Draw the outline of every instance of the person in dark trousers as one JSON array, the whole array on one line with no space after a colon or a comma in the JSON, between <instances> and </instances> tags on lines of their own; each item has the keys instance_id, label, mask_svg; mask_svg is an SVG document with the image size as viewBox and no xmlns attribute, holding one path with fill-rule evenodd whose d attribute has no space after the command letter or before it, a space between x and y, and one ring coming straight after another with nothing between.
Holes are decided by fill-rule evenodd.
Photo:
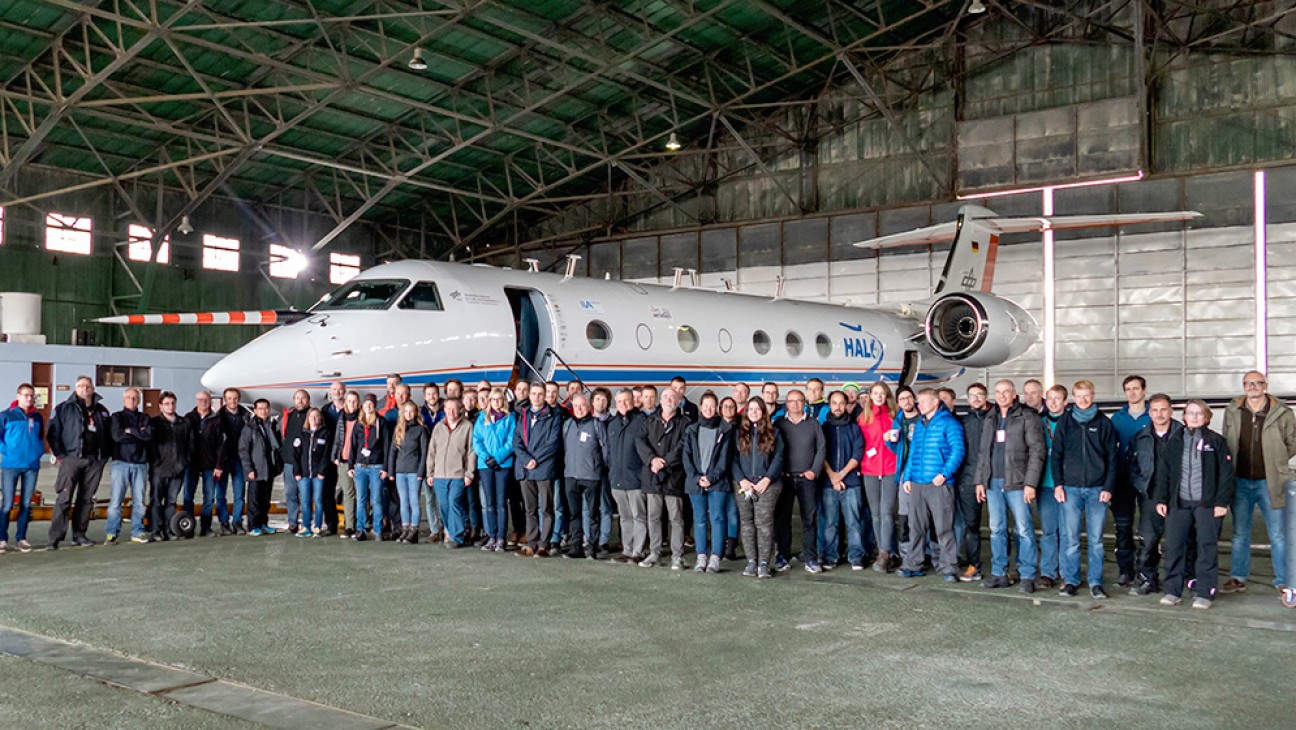
<instances>
[{"instance_id":1,"label":"person in dark trousers","mask_svg":"<svg viewBox=\"0 0 1296 730\"><path fill-rule=\"evenodd\" d=\"M792 553L792 518L794 501L799 505L802 527L802 547L801 560L805 570L813 574L821 571L818 556L818 537L819 490L818 479L823 467L825 452L825 443L821 424L805 410L806 398L801 390L793 389L788 392L785 404L785 415L775 422L784 442L784 462L783 487L776 506L775 521L775 537L777 545L777 556L773 567L776 572L787 571Z\"/></svg>"},{"instance_id":2,"label":"person in dark trousers","mask_svg":"<svg viewBox=\"0 0 1296 730\"><path fill-rule=\"evenodd\" d=\"M383 517L385 510L385 464L390 434L386 420L378 414L374 397L366 397L355 422L348 447L349 454L348 473L354 479L356 490L356 514L353 539L357 541L385 539L387 533L383 528Z\"/></svg>"},{"instance_id":3,"label":"person in dark trousers","mask_svg":"<svg viewBox=\"0 0 1296 730\"><path fill-rule=\"evenodd\" d=\"M1118 469L1116 485L1110 506L1115 531L1115 554L1118 572L1117 584L1122 587L1130 586L1136 579L1136 560L1137 548L1134 537L1136 525L1136 509L1138 505L1138 494L1131 481L1132 442L1135 435L1150 423L1146 399L1146 380L1137 374L1124 378L1122 386L1127 400L1127 404L1111 416L1112 423L1117 432L1118 448Z\"/></svg>"},{"instance_id":4,"label":"person in dark trousers","mask_svg":"<svg viewBox=\"0 0 1296 730\"><path fill-rule=\"evenodd\" d=\"M838 527L839 519L845 523L847 559L853 570L863 570L866 558L861 521L864 489L859 466L865 450L865 429L850 414L851 409L844 393L835 390L828 398L829 409L823 427L825 447L824 473L820 483L824 541L820 564L824 571L836 568L841 548ZM881 515L888 521L892 520L891 511L879 509L872 514L875 523ZM878 415L878 424L884 429L889 428L891 419ZM893 492L895 488L894 473L884 474ZM883 551L889 550L891 534L888 530L886 547ZM892 454L879 440L879 446L887 455ZM894 494L890 505L894 508Z\"/></svg>"},{"instance_id":5,"label":"person in dark trousers","mask_svg":"<svg viewBox=\"0 0 1296 730\"><path fill-rule=\"evenodd\" d=\"M634 406L634 393L629 389L623 389L614 396L615 411L606 423L606 460L611 491L617 507L622 547L622 554L613 560L627 564L636 564L646 557L647 541L647 502L642 490L641 473L644 466L637 447L638 437L646 419Z\"/></svg>"},{"instance_id":6,"label":"person in dark trousers","mask_svg":"<svg viewBox=\"0 0 1296 730\"><path fill-rule=\"evenodd\" d=\"M862 436L860 452L856 455L859 460L859 472L863 485L863 493L854 497L860 503L854 508L862 520L866 510L876 539L878 552L872 567L876 572L889 572L892 567L892 560L898 553L896 543L896 510L898 495L896 454L888 445L886 435L894 429L894 420L899 409L887 383L880 381L873 384L867 391L865 404L855 421ZM868 550L864 540L865 524L855 526L859 531L860 561L864 560ZM863 570L862 561L859 565L851 558L852 570ZM911 391L908 396L912 411L913 396ZM832 499L825 488L823 496ZM824 560L823 567L827 569L829 564ZM848 517L847 530L851 529ZM826 537L831 542L835 542L834 538Z\"/></svg>"},{"instance_id":7,"label":"person in dark trousers","mask_svg":"<svg viewBox=\"0 0 1296 730\"><path fill-rule=\"evenodd\" d=\"M418 407L412 402L407 400L402 404L387 453L385 471L389 478L395 478L399 503L399 519L401 528L396 541L402 544L417 544L421 517L420 501L426 475L427 448L430 435L425 431Z\"/></svg>"},{"instance_id":8,"label":"person in dark trousers","mask_svg":"<svg viewBox=\"0 0 1296 730\"><path fill-rule=\"evenodd\" d=\"M435 428L446 417L439 387L436 383L430 382L424 386L423 396L424 402L419 409L426 434L430 435ZM438 502L434 488L428 485L423 492L423 517L427 520L430 532L429 541L435 543L443 540L445 528L441 515L442 510Z\"/></svg>"},{"instance_id":9,"label":"person in dark trousers","mask_svg":"<svg viewBox=\"0 0 1296 730\"><path fill-rule=\"evenodd\" d=\"M307 414L311 406L310 394L306 391L299 389L293 393L293 407L284 409L281 414L280 427L281 444L281 460L284 466L283 479L288 531L296 535L302 510L294 472L294 444L298 441Z\"/></svg>"},{"instance_id":10,"label":"person in dark trousers","mask_svg":"<svg viewBox=\"0 0 1296 730\"><path fill-rule=\"evenodd\" d=\"M647 513L649 541L648 554L639 567L655 567L659 562L663 543L662 518L664 512L670 522L671 570L684 570L684 521L683 506L685 473L683 463L683 448L684 434L689 424L688 419L678 409L680 396L673 390L667 389L662 393L659 406L654 414L648 417L638 438L638 451L643 462L642 483L648 507Z\"/></svg>"},{"instance_id":11,"label":"person in dark trousers","mask_svg":"<svg viewBox=\"0 0 1296 730\"><path fill-rule=\"evenodd\" d=\"M152 427L148 416L140 411L142 396L138 389L128 388L123 393L123 409L111 415L110 430L113 443L113 462L111 466L111 498L107 513L105 544L112 545L118 542L122 519L124 501L128 492L131 500L131 542L146 544L149 540L145 522L148 510L147 492L148 446L153 436Z\"/></svg>"},{"instance_id":12,"label":"person in dark trousers","mask_svg":"<svg viewBox=\"0 0 1296 730\"><path fill-rule=\"evenodd\" d=\"M696 572L719 573L727 533L727 495L731 492L728 479L729 465L732 459L732 427L719 416L717 396L708 390L700 399L699 419L689 425L684 437L683 463L686 476L685 487L693 506L694 524L694 540L697 552Z\"/></svg>"},{"instance_id":13,"label":"person in dark trousers","mask_svg":"<svg viewBox=\"0 0 1296 730\"><path fill-rule=\"evenodd\" d=\"M232 486L232 511L229 516L230 522L222 526L222 534L246 534L247 528L244 522L245 511L246 477L238 451L242 430L250 419L241 406L241 392L234 388L227 388L223 393L220 414L223 428L225 432L224 451L220 460L221 473L217 480L217 499L221 502L225 502L226 486Z\"/></svg>"},{"instance_id":14,"label":"person in dark trousers","mask_svg":"<svg viewBox=\"0 0 1296 730\"><path fill-rule=\"evenodd\" d=\"M177 508L177 503L182 497L185 477L197 439L189 421L176 413L177 397L170 391L161 393L159 400L160 415L150 418L153 435L148 447L150 471L152 530L154 540L168 540L176 536L171 532L170 525Z\"/></svg>"},{"instance_id":15,"label":"person in dark trousers","mask_svg":"<svg viewBox=\"0 0 1296 730\"><path fill-rule=\"evenodd\" d=\"M741 538L747 563L741 575L763 579L772 578L771 564L776 550L774 535L774 514L782 484L784 457L783 436L771 421L765 398L753 397L748 400L738 428L735 453L730 469L740 513Z\"/></svg>"},{"instance_id":16,"label":"person in dark trousers","mask_svg":"<svg viewBox=\"0 0 1296 730\"><path fill-rule=\"evenodd\" d=\"M896 457L897 509L897 526L892 551L900 557L897 566L903 563L909 544L911 495L899 487L901 475L911 452L912 436L921 415L917 408L916 393L908 386L900 386L896 392L897 412L893 418L890 430L884 434L884 439ZM854 417L858 418L863 414L857 413Z\"/></svg>"},{"instance_id":17,"label":"person in dark trousers","mask_svg":"<svg viewBox=\"0 0 1296 730\"><path fill-rule=\"evenodd\" d=\"M1061 568L1063 585L1058 594L1074 598L1079 584L1081 520L1085 523L1088 548L1087 582L1094 600L1104 600L1108 597L1102 581L1104 552L1102 534L1108 505L1114 490L1118 461L1118 444L1115 430L1108 417L1100 412L1094 401L1094 384L1087 380L1079 380L1071 388L1076 404L1059 422L1053 436L1051 460L1055 486L1055 497L1062 506L1065 528Z\"/></svg>"},{"instance_id":18,"label":"person in dark trousers","mask_svg":"<svg viewBox=\"0 0 1296 730\"><path fill-rule=\"evenodd\" d=\"M982 504L977 497L975 474L977 470L982 431L992 412L988 399L988 389L984 384L977 382L967 387L968 412L959 418L965 438L965 459L956 481L956 505L955 532L965 565L958 579L963 582L976 582L982 580L981 563L981 534ZM953 406L948 406L952 414Z\"/></svg>"},{"instance_id":19,"label":"person in dark trousers","mask_svg":"<svg viewBox=\"0 0 1296 730\"><path fill-rule=\"evenodd\" d=\"M355 539L356 531L357 494L354 474L350 466L353 436L357 426L361 403L360 395L355 391L349 391L344 395L343 406L333 431L333 445L330 457L338 472L339 491L342 495L343 513L338 534L340 539Z\"/></svg>"},{"instance_id":20,"label":"person in dark trousers","mask_svg":"<svg viewBox=\"0 0 1296 730\"><path fill-rule=\"evenodd\" d=\"M23 553L31 553L32 547L27 538L31 504L44 451L45 426L43 415L35 406L35 387L24 382L17 388L15 405L0 414L0 480L3 496L0 500L0 555L8 550L10 506L18 499L17 549Z\"/></svg>"},{"instance_id":21,"label":"person in dark trousers","mask_svg":"<svg viewBox=\"0 0 1296 730\"><path fill-rule=\"evenodd\" d=\"M248 488L248 534L254 536L275 534L275 530L268 525L272 481L283 471L282 448L279 435L270 423L271 408L267 399L258 399L254 404L254 415L240 435L238 450Z\"/></svg>"},{"instance_id":22,"label":"person in dark trousers","mask_svg":"<svg viewBox=\"0 0 1296 730\"><path fill-rule=\"evenodd\" d=\"M1207 427L1211 419L1211 409L1203 400L1193 399L1187 404L1184 414L1184 429L1171 436L1160 453L1152 500L1159 515L1165 518L1166 565L1165 594L1161 600L1161 605L1179 605L1185 584L1187 544L1195 526L1197 551L1194 582L1188 586L1196 595L1192 605L1193 609L1209 609L1216 597L1218 574L1218 541L1223 519L1234 499L1235 481L1232 459L1225 438Z\"/></svg>"},{"instance_id":23,"label":"person in dark trousers","mask_svg":"<svg viewBox=\"0 0 1296 730\"><path fill-rule=\"evenodd\" d=\"M517 554L523 557L548 557L549 550L544 542L553 530L554 513L551 498L553 494L553 481L558 475L556 464L561 446L561 431L562 419L559 413L545 403L545 384L534 383L530 386L528 403L519 414L513 443L515 475L520 485L525 509L526 531L526 545Z\"/></svg>"},{"instance_id":24,"label":"person in dark trousers","mask_svg":"<svg viewBox=\"0 0 1296 730\"><path fill-rule=\"evenodd\" d=\"M229 523L228 507L224 500L217 498L217 481L221 475L220 462L226 436L220 414L212 408L212 395L204 390L195 394L195 408L185 415L193 442L187 478L194 484L202 483L202 506L199 524L199 537L219 536L221 526ZM214 530L212 524L213 509L218 519Z\"/></svg>"},{"instance_id":25,"label":"person in dark trousers","mask_svg":"<svg viewBox=\"0 0 1296 730\"><path fill-rule=\"evenodd\" d=\"M334 429L329 426L321 410L313 407L308 412L301 431L293 443L293 484L289 484L285 471L285 489L297 489L303 517L301 530L296 534L300 537L327 536L325 502L327 474L332 463L330 459L332 451Z\"/></svg>"},{"instance_id":26,"label":"person in dark trousers","mask_svg":"<svg viewBox=\"0 0 1296 730\"><path fill-rule=\"evenodd\" d=\"M564 479L568 505L571 511L571 545L564 558L585 558L597 560L602 538L600 534L601 510L601 486L605 470L605 432L603 423L591 415L589 399L583 393L576 393L568 400L572 415L563 425ZM589 520L583 519L588 512Z\"/></svg>"},{"instance_id":27,"label":"person in dark trousers","mask_svg":"<svg viewBox=\"0 0 1296 730\"><path fill-rule=\"evenodd\" d=\"M339 494L340 480L339 469L331 458L325 470L323 490L324 526L316 533L323 536L339 533L339 505L342 501ZM346 386L340 381L333 381L329 388L329 400L321 409L325 425L330 435L330 442L332 444L337 425L345 409Z\"/></svg>"},{"instance_id":28,"label":"person in dark trousers","mask_svg":"<svg viewBox=\"0 0 1296 730\"><path fill-rule=\"evenodd\" d=\"M681 401L678 410L689 419L690 423L695 423L698 419L700 414L699 407L695 404L689 401L686 396L687 386L687 380L681 376L674 376L670 382L670 389L675 391Z\"/></svg>"},{"instance_id":29,"label":"person in dark trousers","mask_svg":"<svg viewBox=\"0 0 1296 730\"><path fill-rule=\"evenodd\" d=\"M958 582L959 576L953 526L954 510L954 478L963 464L966 445L963 429L957 418L941 405L939 395L934 389L926 388L919 392L917 402L921 417L915 425L901 475L901 488L910 495L910 543L902 565L902 575L912 578L923 576L924 545L930 528L934 527L940 545L939 556L940 568L946 582Z\"/></svg>"},{"instance_id":30,"label":"person in dark trousers","mask_svg":"<svg viewBox=\"0 0 1296 730\"><path fill-rule=\"evenodd\" d=\"M57 550L67 533L69 521L72 527L71 545L88 546L98 544L86 535L105 464L112 454L109 413L95 392L93 382L89 377L81 376L76 381L73 394L55 409L47 430L47 443L59 466L55 486L57 495L48 535L47 550Z\"/></svg>"},{"instance_id":31,"label":"person in dark trousers","mask_svg":"<svg viewBox=\"0 0 1296 730\"><path fill-rule=\"evenodd\" d=\"M1142 543L1136 562L1137 582L1129 591L1131 595L1149 595L1162 589L1158 573L1161 561L1161 550L1165 525L1164 517L1157 513L1151 494L1162 451L1172 436L1179 435L1184 426L1172 418L1172 402L1168 395L1159 392L1147 400L1147 409L1150 422L1131 439L1129 473L1132 486L1138 495L1140 520L1139 533ZM1189 541L1187 565L1195 565L1195 538Z\"/></svg>"},{"instance_id":32,"label":"person in dark trousers","mask_svg":"<svg viewBox=\"0 0 1296 730\"><path fill-rule=\"evenodd\" d=\"M1019 593L1034 594L1037 571L1037 555L1031 505L1035 502L1046 457L1044 429L1038 414L1019 404L1012 380L998 380L994 386L995 407L984 422L979 449L975 479L978 500L987 505L990 517L992 557L991 576L983 581L983 588L1008 588L1009 542L1008 535L1011 528L1018 538L1018 567L1021 578Z\"/></svg>"},{"instance_id":33,"label":"person in dark trousers","mask_svg":"<svg viewBox=\"0 0 1296 730\"><path fill-rule=\"evenodd\" d=\"M612 533L615 505L611 492L610 481L605 467L601 481L600 492L600 510L599 533L601 542L600 553L620 552L621 544L612 542ZM612 409L613 399L611 391L603 387L595 387L590 394L591 416L603 424L605 433L607 424L613 413ZM586 510L585 521L589 522L590 512Z\"/></svg>"}]
</instances>

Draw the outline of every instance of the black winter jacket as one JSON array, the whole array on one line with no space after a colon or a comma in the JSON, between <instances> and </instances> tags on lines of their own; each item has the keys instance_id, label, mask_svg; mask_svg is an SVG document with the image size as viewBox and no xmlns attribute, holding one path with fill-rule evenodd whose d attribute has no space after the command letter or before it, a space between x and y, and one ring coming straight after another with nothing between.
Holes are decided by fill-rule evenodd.
<instances>
[{"instance_id":1,"label":"black winter jacket","mask_svg":"<svg viewBox=\"0 0 1296 730\"><path fill-rule=\"evenodd\" d=\"M1035 412L1015 401L1004 417L1005 427L1005 440L1003 444L1005 468L1004 490L1019 490L1028 486L1036 489L1040 486L1044 467L1048 456L1045 444L1043 421ZM983 421L973 484L988 486L992 477L992 451L999 430L1000 410L996 405Z\"/></svg>"},{"instance_id":2,"label":"black winter jacket","mask_svg":"<svg viewBox=\"0 0 1296 730\"><path fill-rule=\"evenodd\" d=\"M638 437L637 446L643 465L641 481L645 494L659 494L669 496L683 496L685 475L683 460L683 449L685 433L690 425L687 416L678 410L669 422L664 421L659 408L646 422ZM654 474L651 469L652 458L663 458L666 463L663 469Z\"/></svg>"},{"instance_id":3,"label":"black winter jacket","mask_svg":"<svg viewBox=\"0 0 1296 730\"><path fill-rule=\"evenodd\" d=\"M240 458L239 450L242 432L245 426L250 422L251 418L241 407L232 413L222 406L218 412L226 436L224 446L224 451L221 456L220 465L223 469L228 469L236 464Z\"/></svg>"},{"instance_id":4,"label":"black winter jacket","mask_svg":"<svg viewBox=\"0 0 1296 730\"><path fill-rule=\"evenodd\" d=\"M255 474L255 481L271 481L282 472L283 463L281 457L281 440L278 433L269 422L253 417L241 431L238 447L239 456L245 477L251 480L251 474Z\"/></svg>"},{"instance_id":5,"label":"black winter jacket","mask_svg":"<svg viewBox=\"0 0 1296 730\"><path fill-rule=\"evenodd\" d=\"M359 466L376 466L385 467L390 438L390 428L385 418L379 416L373 425L366 426L357 419L352 432L348 465L351 470ZM339 427L343 426L340 420Z\"/></svg>"},{"instance_id":6,"label":"black winter jacket","mask_svg":"<svg viewBox=\"0 0 1296 730\"><path fill-rule=\"evenodd\" d=\"M963 427L965 442L965 454L963 462L956 476L958 487L973 487L977 483L976 479L980 456L980 448L982 440L982 433L984 429L994 429L996 419L994 415L997 410L993 403L982 411L969 410L966 414L957 417Z\"/></svg>"},{"instance_id":7,"label":"black winter jacket","mask_svg":"<svg viewBox=\"0 0 1296 730\"><path fill-rule=\"evenodd\" d=\"M771 482L778 482L783 471L784 459L784 446L782 434L774 427L775 438L773 451L767 454L760 451L758 437L753 433L749 449L745 452L741 449L738 432L733 435L735 456L732 462L730 476L735 483L745 480L754 483L758 482L763 478L769 478ZM753 428L743 419L741 427Z\"/></svg>"},{"instance_id":8,"label":"black winter jacket","mask_svg":"<svg viewBox=\"0 0 1296 730\"><path fill-rule=\"evenodd\" d=\"M205 418L194 408L185 417L190 426L190 431L193 442L190 465L196 471L203 472L212 470L220 466L220 457L223 451L226 438L222 420L218 411L213 410Z\"/></svg>"},{"instance_id":9,"label":"black winter jacket","mask_svg":"<svg viewBox=\"0 0 1296 730\"><path fill-rule=\"evenodd\" d=\"M110 430L110 414L101 403L101 398L97 393L92 395L89 407L81 403L74 393L65 401L56 407L46 432L46 441L55 458L76 457L107 459L112 456L112 442ZM95 454L82 454L86 425L93 425L97 437L98 447Z\"/></svg>"},{"instance_id":10,"label":"black winter jacket","mask_svg":"<svg viewBox=\"0 0 1296 730\"><path fill-rule=\"evenodd\" d=\"M1115 429L1110 420L1105 414L1098 412L1089 422L1082 424L1074 418L1074 409L1069 411L1059 420L1053 435L1051 461L1055 486L1078 487L1100 487L1102 491L1110 493L1114 490L1118 460L1118 443Z\"/></svg>"},{"instance_id":11,"label":"black winter jacket","mask_svg":"<svg viewBox=\"0 0 1296 730\"><path fill-rule=\"evenodd\" d=\"M161 415L151 418L152 439L148 442L149 461L154 476L168 478L178 477L184 475L190 463L195 443L191 422L179 415L174 422Z\"/></svg>"},{"instance_id":12,"label":"black winter jacket","mask_svg":"<svg viewBox=\"0 0 1296 730\"><path fill-rule=\"evenodd\" d=\"M310 409L298 410L290 407L282 412L280 423L282 441L281 456L285 464L292 464L294 457L294 444L304 426L307 415Z\"/></svg>"},{"instance_id":13,"label":"black winter jacket","mask_svg":"<svg viewBox=\"0 0 1296 730\"><path fill-rule=\"evenodd\" d=\"M642 488L643 461L638 450L638 437L646 422L646 418L639 410L630 410L625 416L614 412L606 422L605 458L611 488L621 490L638 490Z\"/></svg>"},{"instance_id":14,"label":"black winter jacket","mask_svg":"<svg viewBox=\"0 0 1296 730\"><path fill-rule=\"evenodd\" d=\"M686 476L685 489L688 494L703 494L710 490L727 490L731 488L728 478L733 448L733 427L722 419L718 419L718 423L714 437L714 444L710 464L706 470L701 469L700 443L702 422L691 423L685 431L683 453L683 464ZM699 479L706 476L711 486L704 489L699 484Z\"/></svg>"},{"instance_id":15,"label":"black winter jacket","mask_svg":"<svg viewBox=\"0 0 1296 730\"><path fill-rule=\"evenodd\" d=\"M1235 473L1231 455L1224 437L1208 428L1203 428L1201 457L1203 477L1201 505L1213 507L1232 507L1235 490ZM1161 450L1151 495L1153 502L1157 504L1172 504L1178 495L1182 474L1182 460L1185 440L1188 436L1188 428L1183 428L1169 438Z\"/></svg>"},{"instance_id":16,"label":"black winter jacket","mask_svg":"<svg viewBox=\"0 0 1296 730\"><path fill-rule=\"evenodd\" d=\"M330 457L333 449L333 431L325 425L314 431L303 429L294 440L292 465L294 477L300 476L304 478L323 478L325 471L331 463Z\"/></svg>"},{"instance_id":17,"label":"black winter jacket","mask_svg":"<svg viewBox=\"0 0 1296 730\"><path fill-rule=\"evenodd\" d=\"M1164 437L1158 437L1153 425L1149 424L1140 429L1132 439L1128 457L1131 483L1140 494L1148 496L1154 480L1161 452L1169 439L1182 431L1184 427L1179 421L1170 420L1169 431Z\"/></svg>"},{"instance_id":18,"label":"black winter jacket","mask_svg":"<svg viewBox=\"0 0 1296 730\"><path fill-rule=\"evenodd\" d=\"M148 445L154 436L149 417L139 410L129 411L123 409L111 415L110 428L113 444L113 460L122 462L136 464L148 464Z\"/></svg>"},{"instance_id":19,"label":"black winter jacket","mask_svg":"<svg viewBox=\"0 0 1296 730\"><path fill-rule=\"evenodd\" d=\"M422 480L426 475L426 465L428 444L430 433L425 429L421 419L415 422L406 424L406 430L401 445L396 445L394 437L394 428L386 460L385 471L392 477L397 474L416 474Z\"/></svg>"}]
</instances>

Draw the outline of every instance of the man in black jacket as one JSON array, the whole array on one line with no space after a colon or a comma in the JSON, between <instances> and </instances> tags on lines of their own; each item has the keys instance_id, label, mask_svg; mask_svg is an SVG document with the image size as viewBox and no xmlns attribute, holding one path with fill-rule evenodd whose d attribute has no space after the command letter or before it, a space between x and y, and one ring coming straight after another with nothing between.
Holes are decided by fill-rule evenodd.
<instances>
[{"instance_id":1,"label":"man in black jacket","mask_svg":"<svg viewBox=\"0 0 1296 730\"><path fill-rule=\"evenodd\" d=\"M232 512L229 516L229 522L222 526L222 534L247 533L244 521L245 474L238 452L241 434L249 420L241 405L241 392L234 388L226 388L222 396L222 407L219 412L223 429L225 433L224 447L218 465L221 472L217 479L217 498L221 504L225 502L226 487L232 483Z\"/></svg>"},{"instance_id":2,"label":"man in black jacket","mask_svg":"<svg viewBox=\"0 0 1296 730\"><path fill-rule=\"evenodd\" d=\"M967 387L968 412L959 418L964 430L966 455L956 479L956 502L955 531L966 565L958 577L961 582L973 582L982 580L981 565L981 546L980 527L982 515L981 503L977 497L976 482L982 431L993 410L988 403L988 389L984 384L977 382Z\"/></svg>"},{"instance_id":3,"label":"man in black jacket","mask_svg":"<svg viewBox=\"0 0 1296 730\"><path fill-rule=\"evenodd\" d=\"M248 494L248 534L255 536L274 534L275 530L268 526L271 486L275 477L282 472L281 445L280 437L270 423L270 403L263 398L255 401L254 416L241 432L238 445L238 452L243 471L247 478Z\"/></svg>"},{"instance_id":4,"label":"man in black jacket","mask_svg":"<svg viewBox=\"0 0 1296 730\"><path fill-rule=\"evenodd\" d=\"M195 397L195 408L186 415L193 444L188 472L190 486L186 486L186 509L192 511L192 495L196 484L201 482L203 502L200 521L200 536L219 536L222 526L228 523L228 509L223 497L218 500L216 486L222 474L220 460L225 447L226 434L220 414L212 409L212 396L206 391L199 391ZM216 511L218 522L214 531L211 524L213 507Z\"/></svg>"},{"instance_id":5,"label":"man in black jacket","mask_svg":"<svg viewBox=\"0 0 1296 730\"><path fill-rule=\"evenodd\" d=\"M185 475L194 447L193 434L188 420L176 414L176 395L168 391L162 393L159 399L160 415L149 420L154 434L149 446L152 529L154 540L169 540L173 535L170 530L170 522L175 513L177 501L180 497Z\"/></svg>"},{"instance_id":6,"label":"man in black jacket","mask_svg":"<svg viewBox=\"0 0 1296 730\"><path fill-rule=\"evenodd\" d=\"M86 535L97 492L107 460L112 454L109 413L94 390L93 380L86 376L79 376L76 382L73 395L55 409L46 432L47 443L59 466L56 483L57 496L49 530L47 550L56 550L66 535L69 519L72 525L72 544L77 547L97 544Z\"/></svg>"},{"instance_id":7,"label":"man in black jacket","mask_svg":"<svg viewBox=\"0 0 1296 730\"><path fill-rule=\"evenodd\" d=\"M621 563L638 563L645 558L647 538L647 505L641 479L643 463L637 448L638 437L645 420L644 416L634 408L634 393L629 389L623 389L615 395L615 413L611 415L606 424L605 454L611 491L618 510L622 547L622 555L614 560Z\"/></svg>"},{"instance_id":8,"label":"man in black jacket","mask_svg":"<svg viewBox=\"0 0 1296 730\"><path fill-rule=\"evenodd\" d=\"M113 442L113 462L111 468L111 498L107 513L106 545L117 544L121 525L123 502L129 489L131 502L131 542L149 543L145 525L147 509L146 491L148 456L148 445L153 436L152 427L148 416L138 410L142 399L140 391L131 387L123 392L123 409L111 415L110 429Z\"/></svg>"},{"instance_id":9,"label":"man in black jacket","mask_svg":"<svg viewBox=\"0 0 1296 730\"><path fill-rule=\"evenodd\" d=\"M788 392L785 405L786 415L773 424L782 434L785 449L784 458L783 488L776 504L774 519L775 541L778 549L773 570L780 572L788 570L791 556L793 501L799 505L802 524L802 564L807 572L818 574L821 570L818 559L818 528L819 496L818 479L825 458L826 444L820 423L806 411L806 397L802 391L794 389Z\"/></svg>"},{"instance_id":10,"label":"man in black jacket","mask_svg":"<svg viewBox=\"0 0 1296 730\"><path fill-rule=\"evenodd\" d=\"M1108 596L1102 584L1104 551L1102 533L1117 474L1118 444L1116 431L1109 418L1099 411L1094 401L1095 386L1090 380L1079 380L1073 386L1074 407L1059 420L1053 436L1051 459L1055 497L1062 507L1065 528L1061 565L1063 584L1059 594L1074 598L1079 584L1081 520L1085 522L1088 550L1087 580L1092 598L1104 601Z\"/></svg>"},{"instance_id":11,"label":"man in black jacket","mask_svg":"<svg viewBox=\"0 0 1296 730\"><path fill-rule=\"evenodd\" d=\"M648 418L638 437L638 452L644 464L642 475L642 487L646 497L649 541L647 557L639 563L640 567L654 567L659 563L663 541L662 528L663 509L669 517L672 557L671 570L683 570L684 528L682 503L684 494L683 441L685 431L689 423L687 417L678 411L679 397L675 390L668 389L662 394L658 411Z\"/></svg>"},{"instance_id":12,"label":"man in black jacket","mask_svg":"<svg viewBox=\"0 0 1296 730\"><path fill-rule=\"evenodd\" d=\"M1130 448L1129 478L1138 496L1140 520L1139 532L1142 543L1136 562L1137 582L1130 590L1130 595L1148 595L1160 590L1159 571L1162 539L1164 535L1165 519L1156 512L1151 494L1161 453L1169 439L1180 434L1184 426L1173 419L1171 398L1163 393L1157 393L1147 400L1147 408L1151 422L1134 435ZM1195 540L1189 540L1187 566L1195 563L1196 551Z\"/></svg>"},{"instance_id":13,"label":"man in black jacket","mask_svg":"<svg viewBox=\"0 0 1296 730\"><path fill-rule=\"evenodd\" d=\"M308 392L302 389L294 391L292 408L283 410L281 417L281 447L280 458L284 468L283 478L287 515L288 531L293 534L297 533L300 514L300 506L293 469L295 443L299 440L306 416L310 409L311 400ZM403 386L407 392L409 386Z\"/></svg>"}]
</instances>

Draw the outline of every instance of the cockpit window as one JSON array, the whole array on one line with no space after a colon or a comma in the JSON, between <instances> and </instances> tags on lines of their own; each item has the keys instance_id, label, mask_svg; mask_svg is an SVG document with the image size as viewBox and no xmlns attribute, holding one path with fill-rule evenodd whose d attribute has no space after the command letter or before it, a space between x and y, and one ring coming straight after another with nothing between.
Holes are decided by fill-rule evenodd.
<instances>
[{"instance_id":1,"label":"cockpit window","mask_svg":"<svg viewBox=\"0 0 1296 730\"><path fill-rule=\"evenodd\" d=\"M399 294L407 288L410 282L406 280L387 280L354 280L326 295L313 307L312 311L369 310L383 310L389 308Z\"/></svg>"},{"instance_id":2,"label":"cockpit window","mask_svg":"<svg viewBox=\"0 0 1296 730\"><path fill-rule=\"evenodd\" d=\"M400 302L398 306L402 309L424 311L442 311L443 307L436 284L432 282L418 282Z\"/></svg>"}]
</instances>

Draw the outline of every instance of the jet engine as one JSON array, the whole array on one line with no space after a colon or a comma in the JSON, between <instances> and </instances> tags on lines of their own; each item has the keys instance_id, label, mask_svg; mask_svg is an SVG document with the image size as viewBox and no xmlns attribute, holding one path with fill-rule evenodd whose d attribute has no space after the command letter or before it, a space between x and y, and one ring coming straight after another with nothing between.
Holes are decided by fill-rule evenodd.
<instances>
[{"instance_id":1,"label":"jet engine","mask_svg":"<svg viewBox=\"0 0 1296 730\"><path fill-rule=\"evenodd\" d=\"M936 354L949 361L971 368L996 366L1022 355L1037 341L1039 332L1037 324L1031 315L1014 302L983 292L966 291L947 294L936 299L928 309L924 324L927 343Z\"/></svg>"}]
</instances>

